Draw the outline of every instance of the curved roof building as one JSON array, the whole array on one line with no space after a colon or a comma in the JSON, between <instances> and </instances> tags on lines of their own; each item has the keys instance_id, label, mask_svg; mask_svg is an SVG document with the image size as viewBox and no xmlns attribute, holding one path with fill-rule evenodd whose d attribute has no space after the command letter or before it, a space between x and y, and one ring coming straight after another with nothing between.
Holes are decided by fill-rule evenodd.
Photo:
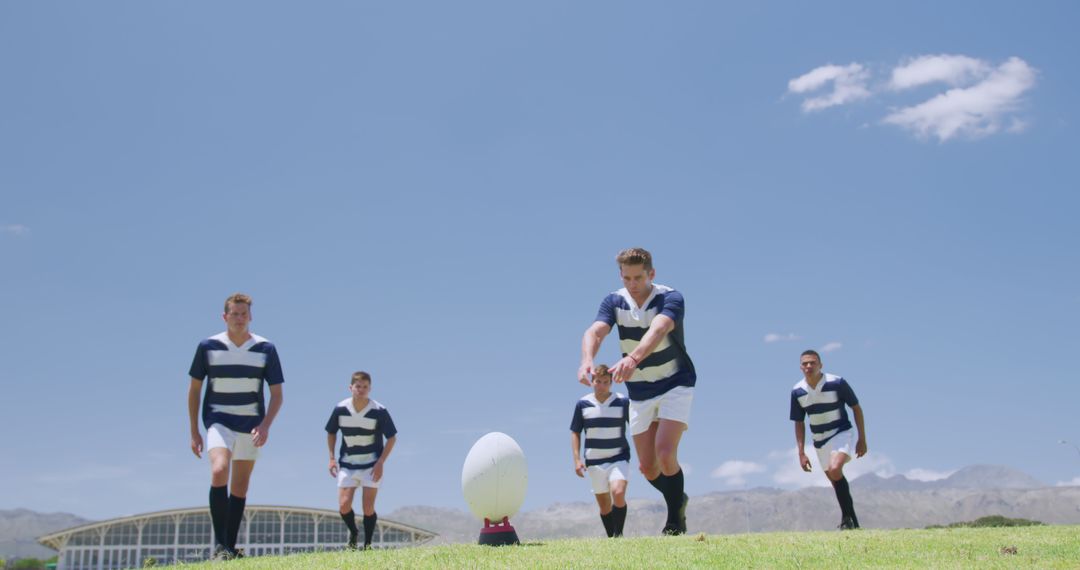
<instances>
[{"instance_id":1,"label":"curved roof building","mask_svg":"<svg viewBox=\"0 0 1080 570\"><path fill-rule=\"evenodd\" d=\"M104 570L142 567L146 559L153 558L158 565L207 560L211 554L212 530L208 507L161 511L118 518L82 525L39 537L39 543L59 551L57 568L67 570ZM347 541L348 532L337 511L296 507L247 505L237 544L247 556L271 555L341 549ZM433 539L437 534L419 528L385 519L378 519L372 545L377 548L395 548L422 544Z\"/></svg>"}]
</instances>

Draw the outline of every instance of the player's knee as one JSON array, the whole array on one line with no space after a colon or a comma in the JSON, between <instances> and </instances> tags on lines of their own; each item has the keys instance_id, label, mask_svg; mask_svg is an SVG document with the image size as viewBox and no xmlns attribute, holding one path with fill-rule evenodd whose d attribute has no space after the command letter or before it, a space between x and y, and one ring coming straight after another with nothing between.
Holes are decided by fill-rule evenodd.
<instances>
[{"instance_id":1,"label":"player's knee","mask_svg":"<svg viewBox=\"0 0 1080 570\"><path fill-rule=\"evenodd\" d=\"M836 467L837 468L827 469L825 472L830 481L836 482L843 478L842 468Z\"/></svg>"},{"instance_id":2,"label":"player's knee","mask_svg":"<svg viewBox=\"0 0 1080 570\"><path fill-rule=\"evenodd\" d=\"M657 459L661 466L668 467L674 467L677 463L676 447L664 445L664 446L657 446Z\"/></svg>"},{"instance_id":3,"label":"player's knee","mask_svg":"<svg viewBox=\"0 0 1080 570\"><path fill-rule=\"evenodd\" d=\"M659 474L660 470L660 466L657 462L649 463L639 463L639 470L646 478L650 480L655 478Z\"/></svg>"}]
</instances>

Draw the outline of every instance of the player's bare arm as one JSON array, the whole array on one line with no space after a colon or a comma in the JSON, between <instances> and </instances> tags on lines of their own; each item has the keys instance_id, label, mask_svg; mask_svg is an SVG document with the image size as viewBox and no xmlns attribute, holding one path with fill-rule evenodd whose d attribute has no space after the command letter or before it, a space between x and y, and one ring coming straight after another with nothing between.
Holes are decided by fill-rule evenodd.
<instances>
[{"instance_id":1,"label":"player's bare arm","mask_svg":"<svg viewBox=\"0 0 1080 570\"><path fill-rule=\"evenodd\" d=\"M201 458L201 454L204 448L204 443L198 425L198 419L201 396L202 380L192 377L189 385L188 398L188 406L190 429L190 446L192 451L197 458Z\"/></svg>"},{"instance_id":2,"label":"player's bare arm","mask_svg":"<svg viewBox=\"0 0 1080 570\"><path fill-rule=\"evenodd\" d=\"M264 445L268 439L270 428L283 403L283 392L281 384L275 384L270 386L270 400L268 406L267 412L262 422L257 427L252 430L253 440L253 444L257 447Z\"/></svg>"},{"instance_id":3,"label":"player's bare arm","mask_svg":"<svg viewBox=\"0 0 1080 570\"><path fill-rule=\"evenodd\" d=\"M612 330L610 325L601 321L596 321L588 328L583 336L582 345L582 358L578 373L579 382L587 386L591 386L590 378L595 357L603 341Z\"/></svg>"},{"instance_id":4,"label":"player's bare arm","mask_svg":"<svg viewBox=\"0 0 1080 570\"><path fill-rule=\"evenodd\" d=\"M798 454L800 467L807 472L811 472L811 463L808 457L805 453L805 426L804 422L797 421L792 423L794 423Z\"/></svg>"},{"instance_id":5,"label":"player's bare arm","mask_svg":"<svg viewBox=\"0 0 1080 570\"><path fill-rule=\"evenodd\" d=\"M636 348L629 354L618 361L611 369L613 381L619 383L628 380L641 362L653 352L660 343L675 327L675 321L666 315L657 315L652 321L648 330Z\"/></svg>"},{"instance_id":6,"label":"player's bare arm","mask_svg":"<svg viewBox=\"0 0 1080 570\"><path fill-rule=\"evenodd\" d=\"M580 433L571 431L572 460L573 459L575 473L580 477L584 477L585 471L585 466L581 459L580 454L581 444Z\"/></svg>"},{"instance_id":7,"label":"player's bare arm","mask_svg":"<svg viewBox=\"0 0 1080 570\"><path fill-rule=\"evenodd\" d=\"M336 460L335 452L337 440L337 432L327 434L327 441L329 453L329 465L328 467L331 477L337 477L339 467Z\"/></svg>"},{"instance_id":8,"label":"player's bare arm","mask_svg":"<svg viewBox=\"0 0 1080 570\"><path fill-rule=\"evenodd\" d=\"M861 458L866 454L867 450L866 436L865 432L863 411L860 405L854 405L852 409L858 433L858 439L856 443L856 455Z\"/></svg>"},{"instance_id":9,"label":"player's bare arm","mask_svg":"<svg viewBox=\"0 0 1080 570\"><path fill-rule=\"evenodd\" d=\"M372 469L372 479L377 482L381 480L383 473L383 467L385 462L388 458L396 443L396 435L387 439L383 450L379 458L374 465Z\"/></svg>"}]
</instances>

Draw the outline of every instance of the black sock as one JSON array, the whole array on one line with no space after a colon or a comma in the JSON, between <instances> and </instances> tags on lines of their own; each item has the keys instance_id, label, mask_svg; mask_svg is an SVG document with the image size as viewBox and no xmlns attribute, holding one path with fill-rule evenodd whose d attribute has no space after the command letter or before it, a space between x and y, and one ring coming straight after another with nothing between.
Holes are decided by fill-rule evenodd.
<instances>
[{"instance_id":1,"label":"black sock","mask_svg":"<svg viewBox=\"0 0 1080 570\"><path fill-rule=\"evenodd\" d=\"M602 521L606 533L609 538L614 535L614 529L613 512L609 512L608 514L601 514L600 517Z\"/></svg>"},{"instance_id":2,"label":"black sock","mask_svg":"<svg viewBox=\"0 0 1080 570\"><path fill-rule=\"evenodd\" d=\"M209 505L214 535L215 544L223 546L227 546L228 494L227 486L215 487L211 485L209 496Z\"/></svg>"},{"instance_id":3,"label":"black sock","mask_svg":"<svg viewBox=\"0 0 1080 570\"><path fill-rule=\"evenodd\" d=\"M355 519L355 512L351 509L349 512L340 515L348 529L350 534L350 543L354 545L356 539L359 531Z\"/></svg>"},{"instance_id":4,"label":"black sock","mask_svg":"<svg viewBox=\"0 0 1080 570\"><path fill-rule=\"evenodd\" d=\"M228 501L228 513L226 535L227 542L225 546L232 550L236 550L239 529L242 521L247 498L230 495Z\"/></svg>"},{"instance_id":5,"label":"black sock","mask_svg":"<svg viewBox=\"0 0 1080 570\"><path fill-rule=\"evenodd\" d=\"M367 547L371 545L373 535L377 520L377 513L373 513L372 515L364 515L363 519L364 535L364 546Z\"/></svg>"},{"instance_id":6,"label":"black sock","mask_svg":"<svg viewBox=\"0 0 1080 570\"><path fill-rule=\"evenodd\" d=\"M676 524L680 523L679 511L682 506L684 491L684 479L683 472L681 469L674 475L670 476L666 476L668 480L666 488L663 492L668 511L667 522Z\"/></svg>"},{"instance_id":7,"label":"black sock","mask_svg":"<svg viewBox=\"0 0 1080 570\"><path fill-rule=\"evenodd\" d=\"M627 508L625 505L621 507L613 507L611 514L613 525L613 532L611 536L615 537L619 537L623 535L624 526L627 512Z\"/></svg>"},{"instance_id":8,"label":"black sock","mask_svg":"<svg viewBox=\"0 0 1080 570\"><path fill-rule=\"evenodd\" d=\"M668 479L669 478L662 473L661 472L657 477L648 481L651 485L663 494L666 492L665 490L667 486Z\"/></svg>"},{"instance_id":9,"label":"black sock","mask_svg":"<svg viewBox=\"0 0 1080 570\"><path fill-rule=\"evenodd\" d=\"M854 519L854 514L853 503L848 482L843 476L840 480L831 481L842 513L843 518L850 518Z\"/></svg>"}]
</instances>

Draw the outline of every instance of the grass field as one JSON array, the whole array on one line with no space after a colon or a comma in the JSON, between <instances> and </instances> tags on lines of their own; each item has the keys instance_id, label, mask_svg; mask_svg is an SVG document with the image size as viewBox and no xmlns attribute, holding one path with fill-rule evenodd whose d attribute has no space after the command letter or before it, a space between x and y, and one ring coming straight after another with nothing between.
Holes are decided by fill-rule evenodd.
<instances>
[{"instance_id":1,"label":"grass field","mask_svg":"<svg viewBox=\"0 0 1080 570\"><path fill-rule=\"evenodd\" d=\"M475 545L450 545L379 551L302 554L193 565L188 568L221 568L223 563L231 570L272 570L386 568L839 568L1080 568L1080 526L1041 526L1037 527L910 530L863 530L848 532L812 532L641 538L532 541L516 547L483 547Z\"/></svg>"}]
</instances>

